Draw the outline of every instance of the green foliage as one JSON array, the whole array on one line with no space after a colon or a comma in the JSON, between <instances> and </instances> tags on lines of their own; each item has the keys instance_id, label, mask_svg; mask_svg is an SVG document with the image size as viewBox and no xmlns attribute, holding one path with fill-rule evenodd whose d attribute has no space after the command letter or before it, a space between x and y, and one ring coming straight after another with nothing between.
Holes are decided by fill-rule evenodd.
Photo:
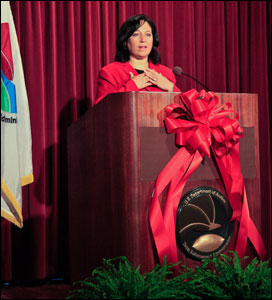
<instances>
[{"instance_id":1,"label":"green foliage","mask_svg":"<svg viewBox=\"0 0 272 300\"><path fill-rule=\"evenodd\" d=\"M79 289L70 291L70 296L66 299L182 299L186 298L197 299L201 298L192 294L188 286L184 280L188 278L192 275L192 271L188 268L188 272L184 272L174 277L172 268L178 264L167 264L165 258L162 266L156 265L152 271L148 273L140 274L140 265L135 270L126 257L121 257L107 260L103 259L103 266L98 268L93 271L92 276L87 278L83 281L74 282L81 287Z\"/></svg>"},{"instance_id":2,"label":"green foliage","mask_svg":"<svg viewBox=\"0 0 272 300\"><path fill-rule=\"evenodd\" d=\"M231 257L223 254L212 259L204 259L201 266L196 268L191 280L191 284L194 284L198 291L204 298L217 299L271 299L271 269L269 266L269 261L260 262L255 258L243 269L240 261L247 259L247 256L240 260L236 252L228 251L232 254Z\"/></svg>"},{"instance_id":3,"label":"green foliage","mask_svg":"<svg viewBox=\"0 0 272 300\"><path fill-rule=\"evenodd\" d=\"M269 261L259 263L255 257L243 270L240 259L236 253L232 252L231 256L223 255L210 259L204 259L201 266L193 269L177 264L167 264L165 258L162 266L156 265L152 271L144 274L140 274L140 265L135 270L126 257L120 257L103 261L103 266L97 268L92 272L92 276L80 281L74 283L76 289L70 291L70 295L66 299L231 299L235 298L244 299L266 299L271 298L271 270L269 266ZM179 274L173 274L174 267L179 265Z\"/></svg>"}]
</instances>

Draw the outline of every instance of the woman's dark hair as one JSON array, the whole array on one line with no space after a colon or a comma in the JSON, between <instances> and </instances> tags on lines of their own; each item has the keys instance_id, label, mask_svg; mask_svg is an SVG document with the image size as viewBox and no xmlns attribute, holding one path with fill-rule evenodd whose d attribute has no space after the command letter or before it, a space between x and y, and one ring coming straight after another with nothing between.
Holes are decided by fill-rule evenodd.
<instances>
[{"instance_id":1,"label":"woman's dark hair","mask_svg":"<svg viewBox=\"0 0 272 300\"><path fill-rule=\"evenodd\" d=\"M115 61L124 62L129 61L130 54L127 46L127 42L130 37L142 24L141 20L143 20L149 24L152 30L153 40L153 46L151 51L149 55L149 59L154 64L160 63L160 55L157 49L159 45L159 38L156 26L153 21L143 14L139 14L131 17L124 22L120 29L117 37L116 44L117 51L115 57Z\"/></svg>"}]
</instances>

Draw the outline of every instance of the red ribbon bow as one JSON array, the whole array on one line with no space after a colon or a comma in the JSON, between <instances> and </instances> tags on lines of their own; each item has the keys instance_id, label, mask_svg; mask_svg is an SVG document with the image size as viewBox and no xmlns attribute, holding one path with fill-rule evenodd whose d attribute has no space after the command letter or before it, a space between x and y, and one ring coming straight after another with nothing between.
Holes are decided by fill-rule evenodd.
<instances>
[{"instance_id":1,"label":"red ribbon bow","mask_svg":"<svg viewBox=\"0 0 272 300\"><path fill-rule=\"evenodd\" d=\"M181 96L183 103L187 106L187 111L179 104L169 105L166 109L166 117L165 122L168 133L176 132L176 144L187 147L187 148L194 151L198 150L202 156L206 155L210 158L210 146L212 145L216 153L220 157L227 154L243 135L243 131L238 122L238 113L234 120L225 117L231 113L235 113L234 110L229 110L232 104L228 103L224 104L216 108L219 99L212 92L206 93L203 89L198 95L196 90L191 90L182 94ZM180 114L176 115L174 111L179 108L182 112ZM227 104L227 109L222 111L222 108Z\"/></svg>"},{"instance_id":2,"label":"red ribbon bow","mask_svg":"<svg viewBox=\"0 0 272 300\"><path fill-rule=\"evenodd\" d=\"M177 254L175 233L176 215L177 209L182 192L187 180L190 176L197 168L205 156L211 157L210 149L212 150L224 182L226 190L233 213L231 220L238 220L240 224L235 250L241 259L245 255L247 240L249 238L257 251L259 257L263 258L265 254L265 247L259 233L249 215L246 193L242 174L240 169L239 146L239 140L243 135L243 130L237 121L239 117L235 111L230 109L232 104L226 103L217 107L218 103L218 97L212 92L207 93L203 90L198 93L194 89L184 93L180 96L184 105L177 104L173 104L166 107L166 114L165 123L168 133L176 133L176 143L181 147L164 168L158 176L154 190L149 213L149 218L152 231L161 264L165 255L167 255L167 262L177 262ZM164 211L162 212L158 197L169 183L169 188ZM235 118L231 120L228 116L232 113L235 113Z\"/></svg>"}]
</instances>

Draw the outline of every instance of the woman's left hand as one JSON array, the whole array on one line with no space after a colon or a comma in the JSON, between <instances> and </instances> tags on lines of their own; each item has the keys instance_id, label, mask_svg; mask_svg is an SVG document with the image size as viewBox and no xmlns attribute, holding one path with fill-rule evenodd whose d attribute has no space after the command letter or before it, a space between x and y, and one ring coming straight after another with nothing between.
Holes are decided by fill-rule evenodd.
<instances>
[{"instance_id":1,"label":"woman's left hand","mask_svg":"<svg viewBox=\"0 0 272 300\"><path fill-rule=\"evenodd\" d=\"M163 90L165 90L169 92L173 92L173 90L174 84L165 77L160 73L157 73L155 70L147 68L145 71L145 73L149 78L149 80L152 84L157 86Z\"/></svg>"}]
</instances>

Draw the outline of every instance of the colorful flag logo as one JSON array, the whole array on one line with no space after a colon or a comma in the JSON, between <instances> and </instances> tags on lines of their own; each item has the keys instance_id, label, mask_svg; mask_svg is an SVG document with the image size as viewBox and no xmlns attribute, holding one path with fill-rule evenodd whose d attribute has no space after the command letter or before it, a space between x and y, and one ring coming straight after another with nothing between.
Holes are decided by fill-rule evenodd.
<instances>
[{"instance_id":1,"label":"colorful flag logo","mask_svg":"<svg viewBox=\"0 0 272 300\"><path fill-rule=\"evenodd\" d=\"M28 184L33 182L32 153L32 144L30 123L28 101L19 47L15 28L9 1L1 1L1 216L10 221L19 227L23 227L22 206L22 199L21 186Z\"/></svg>"}]
</instances>

